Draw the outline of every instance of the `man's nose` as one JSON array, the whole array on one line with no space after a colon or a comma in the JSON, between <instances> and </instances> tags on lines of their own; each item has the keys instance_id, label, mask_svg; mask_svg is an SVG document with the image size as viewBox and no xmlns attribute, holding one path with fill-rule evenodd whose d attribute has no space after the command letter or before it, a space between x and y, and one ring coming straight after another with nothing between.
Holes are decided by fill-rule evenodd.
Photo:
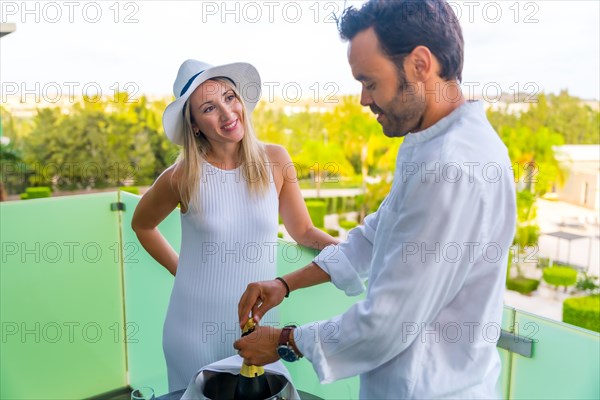
<instances>
[{"instance_id":1,"label":"man's nose","mask_svg":"<svg viewBox=\"0 0 600 400\"><path fill-rule=\"evenodd\" d=\"M361 92L360 100L360 104L365 107L371 105L373 102L373 100L371 96L365 88L363 88Z\"/></svg>"}]
</instances>

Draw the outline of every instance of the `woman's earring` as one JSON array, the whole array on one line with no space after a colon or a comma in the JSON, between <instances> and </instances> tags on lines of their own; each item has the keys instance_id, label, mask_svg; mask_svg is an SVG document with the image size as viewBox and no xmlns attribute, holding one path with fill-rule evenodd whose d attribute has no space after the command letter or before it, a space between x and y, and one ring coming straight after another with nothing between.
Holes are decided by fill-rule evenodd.
<instances>
[{"instance_id":1,"label":"woman's earring","mask_svg":"<svg viewBox=\"0 0 600 400\"><path fill-rule=\"evenodd\" d=\"M196 131L195 133L194 131L194 135L197 137L201 136L200 135L200 131Z\"/></svg>"}]
</instances>

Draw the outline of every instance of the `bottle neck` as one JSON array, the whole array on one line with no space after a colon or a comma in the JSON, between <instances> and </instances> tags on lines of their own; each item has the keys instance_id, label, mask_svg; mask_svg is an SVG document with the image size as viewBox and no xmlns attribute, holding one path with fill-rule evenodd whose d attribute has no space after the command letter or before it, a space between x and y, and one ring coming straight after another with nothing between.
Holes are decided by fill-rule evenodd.
<instances>
[{"instance_id":1,"label":"bottle neck","mask_svg":"<svg viewBox=\"0 0 600 400\"><path fill-rule=\"evenodd\" d=\"M240 375L250 378L253 378L264 375L264 367L261 366L247 365L244 363L241 368L240 373Z\"/></svg>"},{"instance_id":2,"label":"bottle neck","mask_svg":"<svg viewBox=\"0 0 600 400\"><path fill-rule=\"evenodd\" d=\"M262 376L264 373L264 368L261 366L248 365L242 362L242 366L240 371L240 375L250 378L253 378L258 376ZM242 330L242 337L243 337L253 332L256 326L256 325L253 319L249 318Z\"/></svg>"}]
</instances>

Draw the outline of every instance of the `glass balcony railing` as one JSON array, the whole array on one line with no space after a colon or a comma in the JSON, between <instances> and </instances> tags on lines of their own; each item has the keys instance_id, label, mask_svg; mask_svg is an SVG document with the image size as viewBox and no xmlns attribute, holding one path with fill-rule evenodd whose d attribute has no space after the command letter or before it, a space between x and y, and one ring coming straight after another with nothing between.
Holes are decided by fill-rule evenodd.
<instances>
[{"instance_id":1,"label":"glass balcony railing","mask_svg":"<svg viewBox=\"0 0 600 400\"><path fill-rule=\"evenodd\" d=\"M0 377L0 399L50 399L109 398L120 390L126 391L128 387L151 386L159 396L168 392L166 368L162 350L162 327L172 285L173 278L144 251L130 227L132 215L139 197L122 192L43 199L0 204L1 227L0 314L2 331ZM503 334L498 347L503 367L499 390L506 399L596 399L600 398L600 334L506 307L504 311ZM348 298L331 285L323 285L294 293L294 299L283 303L279 311L281 322L302 324L339 314L361 297ZM358 397L358 378L353 378L321 386L308 361L288 365L296 388L327 399L350 399ZM304 265L314 256L313 252L289 243L281 242L278 248L278 274L284 274ZM175 249L181 244L179 214L176 210L158 227Z\"/></svg>"}]
</instances>

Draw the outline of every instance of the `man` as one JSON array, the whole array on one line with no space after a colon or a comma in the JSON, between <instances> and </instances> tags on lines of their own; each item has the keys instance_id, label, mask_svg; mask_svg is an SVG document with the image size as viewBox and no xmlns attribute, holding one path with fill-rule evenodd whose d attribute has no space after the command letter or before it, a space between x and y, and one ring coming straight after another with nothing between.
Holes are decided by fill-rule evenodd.
<instances>
[{"instance_id":1,"label":"man","mask_svg":"<svg viewBox=\"0 0 600 400\"><path fill-rule=\"evenodd\" d=\"M405 137L397 157L394 181L390 192L376 213L368 216L362 226L351 231L346 242L325 248L312 264L279 279L250 284L239 303L240 324L244 323L251 311L257 320L294 290L329 281L349 295L359 294L368 280L367 298L356 303L343 314L318 324L317 334L313 325L280 329L262 327L233 344L247 364L263 365L281 358L291 362L303 355L311 362L322 383L360 374L360 398L497 398L496 385L501 370L496 345L500 329L506 269L516 218L514 184L506 148L488 123L481 103L465 101L460 88L463 60L463 39L458 21L448 4L441 0L371 0L359 10L349 9L343 14L339 27L342 38L349 40L348 58L354 77L362 83L361 104L373 110L386 136Z\"/></svg>"}]
</instances>

